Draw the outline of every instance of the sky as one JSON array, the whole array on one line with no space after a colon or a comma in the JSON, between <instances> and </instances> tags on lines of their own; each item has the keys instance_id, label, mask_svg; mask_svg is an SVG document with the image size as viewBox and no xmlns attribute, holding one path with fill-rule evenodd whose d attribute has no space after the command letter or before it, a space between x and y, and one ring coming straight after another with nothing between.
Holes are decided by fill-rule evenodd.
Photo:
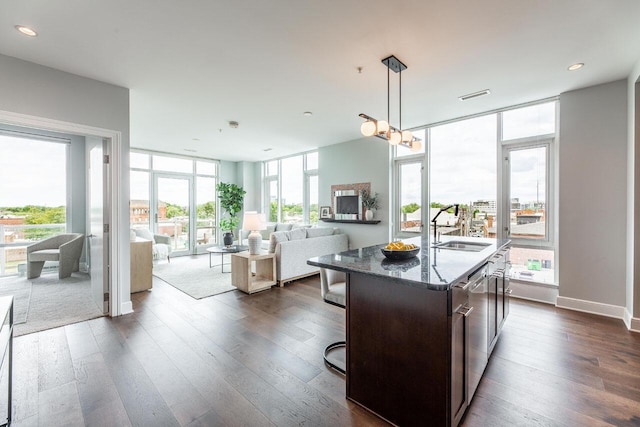
<instances>
[{"instance_id":1,"label":"sky","mask_svg":"<svg viewBox=\"0 0 640 427\"><path fill-rule=\"evenodd\" d=\"M66 205L66 180L67 144L27 139L0 135L0 207L21 206L32 204L53 207Z\"/></svg>"},{"instance_id":2,"label":"sky","mask_svg":"<svg viewBox=\"0 0 640 427\"><path fill-rule=\"evenodd\" d=\"M446 204L460 203L465 204L479 200L497 200L497 115L493 114L433 127L431 131L431 152L427 157L429 162L431 201ZM545 195L546 152L542 148L513 151L510 165L511 169L511 198L519 198L521 202L544 201ZM554 132L555 116L554 102L505 112L503 114L503 138L508 140L539 134L546 134ZM420 204L421 177L415 168L414 173L403 175L402 205L412 202Z\"/></svg>"}]
</instances>

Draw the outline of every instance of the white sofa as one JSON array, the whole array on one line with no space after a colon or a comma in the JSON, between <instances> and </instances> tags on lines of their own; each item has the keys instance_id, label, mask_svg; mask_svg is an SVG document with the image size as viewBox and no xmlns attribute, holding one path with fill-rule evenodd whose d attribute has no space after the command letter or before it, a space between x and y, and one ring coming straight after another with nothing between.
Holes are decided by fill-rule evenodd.
<instances>
[{"instance_id":1,"label":"white sofa","mask_svg":"<svg viewBox=\"0 0 640 427\"><path fill-rule=\"evenodd\" d=\"M313 257L340 252L348 250L348 237L337 229L324 227L316 228L299 228L288 231L274 231L270 236L268 252L276 254L277 281L281 287L287 282L319 273L319 267L307 265L307 260Z\"/></svg>"}]
</instances>

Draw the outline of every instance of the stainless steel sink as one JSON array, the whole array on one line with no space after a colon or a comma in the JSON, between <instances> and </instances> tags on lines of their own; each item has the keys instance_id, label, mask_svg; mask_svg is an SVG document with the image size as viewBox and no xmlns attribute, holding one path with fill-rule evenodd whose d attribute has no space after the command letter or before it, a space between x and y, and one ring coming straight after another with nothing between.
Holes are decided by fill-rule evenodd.
<instances>
[{"instance_id":1,"label":"stainless steel sink","mask_svg":"<svg viewBox=\"0 0 640 427\"><path fill-rule=\"evenodd\" d=\"M475 242L459 241L448 241L450 242L445 242L434 245L434 247L442 249L456 250L473 252L477 252L481 251L491 245L488 243Z\"/></svg>"}]
</instances>

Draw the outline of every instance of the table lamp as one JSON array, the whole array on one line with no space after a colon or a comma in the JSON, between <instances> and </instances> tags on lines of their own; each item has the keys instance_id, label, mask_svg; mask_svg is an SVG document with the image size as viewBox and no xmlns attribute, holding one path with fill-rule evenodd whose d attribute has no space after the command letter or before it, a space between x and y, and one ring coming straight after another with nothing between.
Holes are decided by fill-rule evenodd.
<instances>
[{"instance_id":1,"label":"table lamp","mask_svg":"<svg viewBox=\"0 0 640 427\"><path fill-rule=\"evenodd\" d=\"M266 230L265 215L254 211L244 212L243 223L243 229L252 231L248 236L249 255L256 255L260 253L262 238L261 234L257 231Z\"/></svg>"}]
</instances>

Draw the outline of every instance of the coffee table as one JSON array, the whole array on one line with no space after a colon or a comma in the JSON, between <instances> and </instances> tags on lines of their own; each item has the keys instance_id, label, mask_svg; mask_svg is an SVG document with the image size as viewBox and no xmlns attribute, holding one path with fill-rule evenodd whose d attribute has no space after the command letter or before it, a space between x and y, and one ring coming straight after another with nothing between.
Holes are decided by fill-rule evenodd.
<instances>
[{"instance_id":1,"label":"coffee table","mask_svg":"<svg viewBox=\"0 0 640 427\"><path fill-rule=\"evenodd\" d=\"M206 249L209 254L209 260L210 268L214 267L212 266L212 254L220 254L221 260L221 272L224 273L224 254L232 254L250 250L248 246L240 245L232 245L234 246L227 247L225 246L209 247ZM232 271L228 271L229 274Z\"/></svg>"}]
</instances>

